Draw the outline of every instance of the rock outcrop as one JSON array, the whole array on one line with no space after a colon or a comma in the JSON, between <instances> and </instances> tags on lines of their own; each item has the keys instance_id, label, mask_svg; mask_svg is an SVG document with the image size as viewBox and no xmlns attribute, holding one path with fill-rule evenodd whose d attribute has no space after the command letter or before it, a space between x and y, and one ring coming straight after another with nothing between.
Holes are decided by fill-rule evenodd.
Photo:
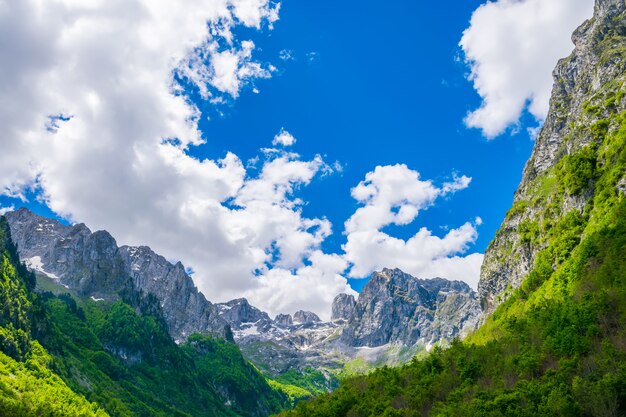
<instances>
[{"instance_id":1,"label":"rock outcrop","mask_svg":"<svg viewBox=\"0 0 626 417\"><path fill-rule=\"evenodd\" d=\"M553 73L555 83L553 88L548 115L524 170L522 180L514 198L514 204L485 254L479 286L479 294L482 306L486 314L490 313L518 287L533 268L538 253L546 247L546 242L536 238L539 228L554 223L572 211L582 212L595 191L592 181L581 185L578 189L557 193L558 177L552 172L565 157L576 154L588 145L596 142L603 129L611 129L610 123L603 126L595 124L608 116L608 109L613 114L618 114L626 108L623 92L626 75L626 62L623 58L626 41L626 3L622 0L597 0L593 18L582 24L572 36L575 48L572 54L559 62ZM620 190L618 181L616 192Z\"/></svg>"},{"instance_id":2,"label":"rock outcrop","mask_svg":"<svg viewBox=\"0 0 626 417\"><path fill-rule=\"evenodd\" d=\"M458 281L450 281L439 278L424 280L416 278L397 269L385 269L380 272L375 272L360 294L353 313L344 329L340 339L343 344L355 347L377 347L391 343L411 346L420 343L429 346L444 340L451 340L464 335L475 328L480 318L481 312L476 293L465 283Z\"/></svg>"},{"instance_id":3,"label":"rock outcrop","mask_svg":"<svg viewBox=\"0 0 626 417\"><path fill-rule=\"evenodd\" d=\"M346 294L342 293L337 295L334 299L332 303L331 312L331 321L342 320L349 320L352 316L356 305L356 301L353 295Z\"/></svg>"},{"instance_id":4,"label":"rock outcrop","mask_svg":"<svg viewBox=\"0 0 626 417\"><path fill-rule=\"evenodd\" d=\"M116 299L121 291L130 286L130 280L114 239L106 230L93 233L83 224L72 226L65 226L51 219L39 216L26 209L20 209L6 214L14 241L17 245L21 260L34 270L62 283L82 295L90 295L96 298Z\"/></svg>"},{"instance_id":5,"label":"rock outcrop","mask_svg":"<svg viewBox=\"0 0 626 417\"><path fill-rule=\"evenodd\" d=\"M254 324L263 326L273 323L268 314L249 304L248 300L244 298L240 298L225 303L215 304L221 317L229 323L234 330L240 329L244 324Z\"/></svg>"},{"instance_id":6,"label":"rock outcrop","mask_svg":"<svg viewBox=\"0 0 626 417\"><path fill-rule=\"evenodd\" d=\"M124 262L125 269L132 279L134 289L143 295L152 295L158 300L169 329L170 335L176 340L181 340L195 332L223 335L227 322L220 317L218 311L213 304L206 300L205 296L197 290L190 276L185 272L185 268L180 262L173 264L144 245L138 247L122 246L119 251Z\"/></svg>"},{"instance_id":7,"label":"rock outcrop","mask_svg":"<svg viewBox=\"0 0 626 417\"><path fill-rule=\"evenodd\" d=\"M321 320L314 312L300 310L296 312L295 313L293 317L293 322L299 324L304 324L321 322Z\"/></svg>"},{"instance_id":8,"label":"rock outcrop","mask_svg":"<svg viewBox=\"0 0 626 417\"><path fill-rule=\"evenodd\" d=\"M277 326L282 327L287 327L293 325L293 320L291 315L289 314L279 314L275 317L274 321Z\"/></svg>"}]
</instances>

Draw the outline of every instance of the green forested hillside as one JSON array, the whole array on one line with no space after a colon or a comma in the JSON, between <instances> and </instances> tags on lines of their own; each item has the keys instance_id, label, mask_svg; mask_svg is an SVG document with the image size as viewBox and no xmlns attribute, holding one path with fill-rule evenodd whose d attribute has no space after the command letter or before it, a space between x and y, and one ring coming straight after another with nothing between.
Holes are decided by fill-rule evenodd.
<instances>
[{"instance_id":1,"label":"green forested hillside","mask_svg":"<svg viewBox=\"0 0 626 417\"><path fill-rule=\"evenodd\" d=\"M34 287L35 277L19 264L17 254L7 235L8 227L4 218L0 218L0 416L107 416L101 407L88 401L82 396L72 391L59 376L51 370L53 359L46 351L32 336L38 329L32 327L44 325L45 316L41 310L41 305L31 291Z\"/></svg>"},{"instance_id":2,"label":"green forested hillside","mask_svg":"<svg viewBox=\"0 0 626 417\"><path fill-rule=\"evenodd\" d=\"M184 345L178 346L172 341L160 320L154 316L139 313L121 300L113 304L80 299L68 294L34 293L35 277L20 264L4 218L0 222L0 277L0 416L201 416L266 416L288 406L290 399L281 391L271 387L259 371L246 361L234 343L193 334Z\"/></svg>"}]
</instances>

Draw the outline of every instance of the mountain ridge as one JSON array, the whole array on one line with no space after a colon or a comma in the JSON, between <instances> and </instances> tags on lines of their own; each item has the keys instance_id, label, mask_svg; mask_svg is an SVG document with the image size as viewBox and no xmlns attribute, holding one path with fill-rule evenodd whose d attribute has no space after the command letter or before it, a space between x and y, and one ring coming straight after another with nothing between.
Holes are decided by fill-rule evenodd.
<instances>
[{"instance_id":1,"label":"mountain ridge","mask_svg":"<svg viewBox=\"0 0 626 417\"><path fill-rule=\"evenodd\" d=\"M65 226L56 221L38 215L24 208L7 213L6 217L15 239L21 259L28 264L37 263L39 271L84 295L113 300L118 299L123 290L134 291L139 298L153 295L158 302L171 335L177 341L195 332L207 333L224 336L226 323L219 316L213 304L200 293L180 262L174 265L147 247L118 247L114 238L106 231L91 232L84 224Z\"/></svg>"},{"instance_id":2,"label":"mountain ridge","mask_svg":"<svg viewBox=\"0 0 626 417\"><path fill-rule=\"evenodd\" d=\"M113 237L105 231L91 232L85 225L65 226L22 208L6 215L10 228L14 231L20 256L33 270L87 298L112 301L123 299L163 317L171 337L182 344L188 336L196 332L215 335L236 342L250 361L273 377L296 370L304 375L310 367L321 371L330 385L346 363L358 358L372 364L397 363L407 360L409 356L388 353L398 350L413 352L430 348L439 343L446 343L456 337L461 337L473 330L480 316L476 294L466 284L439 279L421 280L397 270L386 269L373 275L358 299L344 294L338 295L330 310L345 317L324 323L314 312L298 311L292 316L284 313L271 320L268 314L251 305L246 299L237 299L222 303L213 304L200 293L180 262L173 264L146 246L117 246ZM381 337L367 333L372 323L385 328L386 335ZM385 314L387 306L395 311L394 315ZM391 281L387 279L377 282L380 277L394 277Z\"/></svg>"}]
</instances>

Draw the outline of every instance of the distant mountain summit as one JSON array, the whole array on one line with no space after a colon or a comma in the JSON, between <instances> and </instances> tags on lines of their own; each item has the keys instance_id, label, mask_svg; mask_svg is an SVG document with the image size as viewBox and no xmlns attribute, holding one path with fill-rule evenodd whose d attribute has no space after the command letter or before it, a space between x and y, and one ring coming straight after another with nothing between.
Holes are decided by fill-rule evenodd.
<instances>
[{"instance_id":1,"label":"distant mountain summit","mask_svg":"<svg viewBox=\"0 0 626 417\"><path fill-rule=\"evenodd\" d=\"M416 278L397 269L383 269L383 271L374 273L364 288L355 304L351 306L348 298L348 305L342 312L348 310L352 312L347 318L348 322L342 334L341 341L347 345L357 347L363 346L374 347L392 343L410 346L421 343L428 347L443 340L450 340L462 336L475 329L481 314L480 308L476 294L466 283L438 278L425 280Z\"/></svg>"},{"instance_id":2,"label":"distant mountain summit","mask_svg":"<svg viewBox=\"0 0 626 417\"><path fill-rule=\"evenodd\" d=\"M352 294L338 294L333 301L331 322L323 322L313 312L297 311L293 317L288 314L280 314L273 320L265 313L249 304L245 298L217 305L221 317L229 323L233 330L234 338L248 357L258 366L275 375L292 368L303 370L308 366L331 368L341 367L344 361L359 357L370 363L380 363L389 360L395 363L410 358L411 353L464 336L475 329L481 317L481 310L476 292L463 282L440 279L418 279L397 269L384 269L373 274L357 299ZM408 348L406 358L390 357L389 352L400 348Z\"/></svg>"}]
</instances>

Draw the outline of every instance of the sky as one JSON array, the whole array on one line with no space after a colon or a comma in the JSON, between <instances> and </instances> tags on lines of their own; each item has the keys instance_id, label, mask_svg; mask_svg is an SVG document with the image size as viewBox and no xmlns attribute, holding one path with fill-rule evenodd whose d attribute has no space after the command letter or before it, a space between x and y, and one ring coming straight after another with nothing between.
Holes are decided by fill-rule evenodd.
<instances>
[{"instance_id":1,"label":"sky","mask_svg":"<svg viewBox=\"0 0 626 417\"><path fill-rule=\"evenodd\" d=\"M570 33L593 13L593 0L507 0L448 3L399 1L392 5L369 1L188 0L184 7L165 0L0 0L0 213L23 206L68 223L83 222L93 230L107 229L120 244L147 245L173 261L183 261L199 289L212 301L219 302L243 296L271 314L308 309L327 319L336 293L358 293L374 270L397 267L420 278L440 277L463 280L476 289L484 251L504 218L548 107L554 65L573 50Z\"/></svg>"}]
</instances>

